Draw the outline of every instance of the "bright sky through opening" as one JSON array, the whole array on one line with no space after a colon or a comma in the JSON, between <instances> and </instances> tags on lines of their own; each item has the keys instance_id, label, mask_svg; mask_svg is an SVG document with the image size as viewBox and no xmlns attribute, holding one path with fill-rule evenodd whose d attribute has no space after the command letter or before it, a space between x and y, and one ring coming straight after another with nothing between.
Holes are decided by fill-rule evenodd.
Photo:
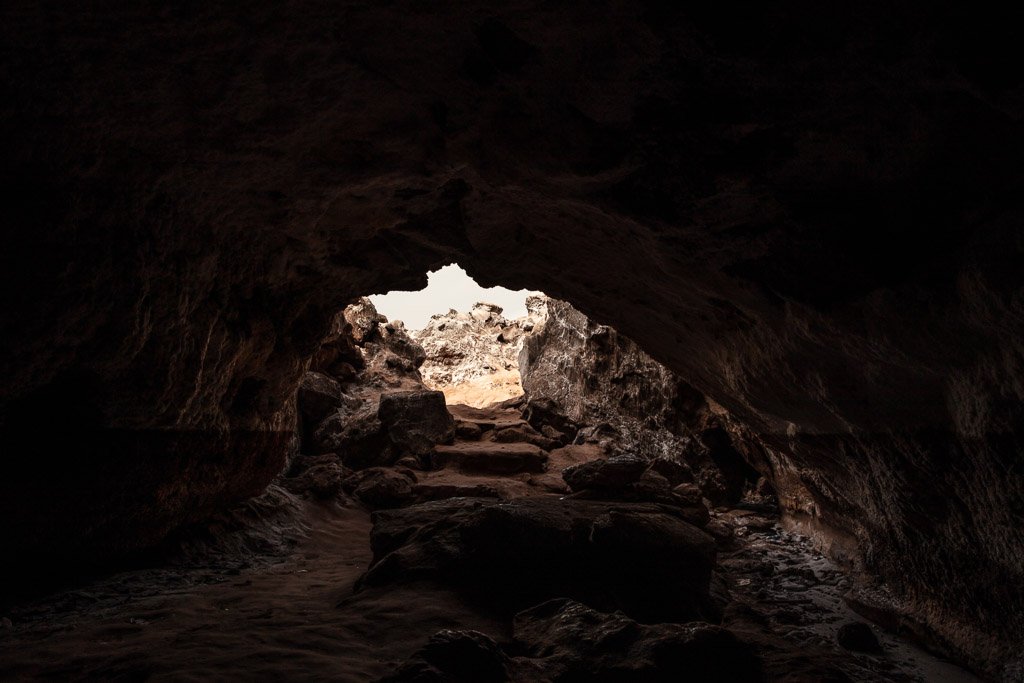
<instances>
[{"instance_id":1,"label":"bright sky through opening","mask_svg":"<svg viewBox=\"0 0 1024 683\"><path fill-rule=\"evenodd\" d=\"M392 321L401 319L409 330L423 329L433 314L447 313L450 308L467 313L475 302L481 301L496 304L504 309L503 316L510 319L526 315L525 300L527 296L541 293L523 289L515 291L502 287L485 288L480 286L458 265L452 264L428 274L428 286L422 290L411 292L393 291L383 295L374 295L369 297L378 311Z\"/></svg>"}]
</instances>

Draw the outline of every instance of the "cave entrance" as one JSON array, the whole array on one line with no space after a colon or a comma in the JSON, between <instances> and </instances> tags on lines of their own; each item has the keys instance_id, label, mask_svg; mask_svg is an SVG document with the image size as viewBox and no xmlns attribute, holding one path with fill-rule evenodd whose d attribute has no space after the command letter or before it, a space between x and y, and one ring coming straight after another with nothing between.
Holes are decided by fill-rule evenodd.
<instances>
[{"instance_id":1,"label":"cave entrance","mask_svg":"<svg viewBox=\"0 0 1024 683\"><path fill-rule=\"evenodd\" d=\"M303 455L338 458L348 469L403 466L419 485L418 500L453 490L484 490L501 498L504 494L568 493L636 501L733 506L750 497L775 502L762 472L752 464L766 462L764 451L720 407L612 327L594 321L568 303L528 289L482 288L457 264L429 273L425 289L373 295L353 301L337 318L334 331L313 360L298 397ZM477 475L518 476L515 492L476 479ZM428 492L425 479L442 479L444 487ZM384 501L385 506L409 503L404 499ZM298 460L300 473L310 461Z\"/></svg>"},{"instance_id":2,"label":"cave entrance","mask_svg":"<svg viewBox=\"0 0 1024 683\"><path fill-rule=\"evenodd\" d=\"M546 300L542 292L523 289L513 291L501 286L484 288L477 283L457 264L451 264L428 274L428 286L419 291L396 291L368 297L377 311L405 332L424 349L425 359L419 369L423 382L427 387L444 393L447 404L480 408L523 396L519 367L519 355L526 336L542 323L546 314Z\"/></svg>"}]
</instances>

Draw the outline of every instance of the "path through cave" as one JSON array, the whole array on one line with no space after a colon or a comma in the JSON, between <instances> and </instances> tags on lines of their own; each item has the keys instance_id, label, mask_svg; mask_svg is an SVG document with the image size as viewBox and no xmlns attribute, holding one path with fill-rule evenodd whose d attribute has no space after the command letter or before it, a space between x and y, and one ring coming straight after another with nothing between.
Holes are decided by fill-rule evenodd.
<instances>
[{"instance_id":1,"label":"path through cave","mask_svg":"<svg viewBox=\"0 0 1024 683\"><path fill-rule=\"evenodd\" d=\"M436 316L417 333L379 314L369 299L360 299L337 317L298 389L299 445L283 474L257 499L180 532L135 568L77 580L45 597L9 604L0 649L11 678L194 679L389 681L678 681L976 681L967 671L930 654L897 626L867 626L864 613L882 621L895 616L864 581L849 577L813 547L811 539L783 530L773 487L742 455L762 448L686 383L613 329L595 323L564 302L531 295L524 316L511 322L490 302ZM469 407L454 398L482 397L516 357L519 392ZM424 385L425 348L433 351L432 388Z\"/></svg>"},{"instance_id":2,"label":"path through cave","mask_svg":"<svg viewBox=\"0 0 1024 683\"><path fill-rule=\"evenodd\" d=\"M686 384L642 394L642 373L608 376L595 360L561 386L540 372L534 389L553 395L598 376L596 398L625 390L688 428L708 459L692 482L714 506L726 506L754 475L721 465L745 463L775 496L784 533L803 533L852 580L870 583L878 596L858 608L990 680L1021 680L1024 633L1024 204L1024 112L1015 8L984 11L954 3L773 3L755 9L729 1L697 7L658 2L456 3L255 2L244 7L12 2L0 7L0 178L6 191L0 269L0 538L5 606L87 572L112 572L183 543L188 558L230 536L237 555L281 556L306 523L277 509L306 510L276 479L329 492L345 471L328 460L296 465L299 442L318 443L313 459L342 444L362 472L407 449L422 459L427 437L407 416L446 414L436 396L392 400L319 429L325 415L301 415L296 393L342 402L334 384L307 379L309 365L352 353L333 327L337 311L363 294L423 286L426 273L456 261L481 284L538 288L584 315L548 329L555 341L583 328L589 349L621 349L628 338ZM524 606L514 653L462 633L441 636L422 657L459 651L513 668L550 645L551 666L570 666L585 638L563 643L557 635L593 623L635 635L629 651L684 662L694 640L732 650L738 668L751 663L719 629L645 629L614 617L589 593L570 603ZM542 502L526 502L522 519L570 530L593 518L597 553L655 532L671 535L697 555L620 568L635 579L611 585L693 586L660 582L658 573L702 567L699 537L650 511L553 512ZM478 517L504 525L504 507L449 511L438 500L421 502L478 534ZM32 638L13 617L3 617L3 666ZM564 428L546 403L520 414L545 439ZM404 540L398 511L382 516L377 551ZM502 442L508 467L541 460L528 441ZM400 473L363 484L388 496L419 485ZM434 552L413 543L375 573L380 582L403 561ZM616 406L574 399L560 403L568 418ZM698 590L670 603L714 619ZM617 597L630 620L644 617L643 595ZM272 542L245 523L252 514L281 530ZM626 431L586 430L584 437L613 444ZM146 652L172 666L173 638ZM134 662L113 656L105 665L131 678ZM376 426L381 419L405 432L396 442ZM441 522L416 538L452 538ZM528 347L539 367L562 361ZM655 447L665 439L641 439L623 451ZM494 488L530 486L503 475ZM111 643L125 631L119 625L96 640ZM399 369L415 360L392 348ZM456 448L448 461L474 460ZM633 425L646 416L614 413Z\"/></svg>"}]
</instances>

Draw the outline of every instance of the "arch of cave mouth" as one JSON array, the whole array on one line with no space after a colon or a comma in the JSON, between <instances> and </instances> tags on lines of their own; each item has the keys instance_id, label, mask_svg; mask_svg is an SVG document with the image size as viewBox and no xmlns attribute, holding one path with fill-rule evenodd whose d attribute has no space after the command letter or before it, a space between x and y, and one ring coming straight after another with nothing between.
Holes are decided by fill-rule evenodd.
<instances>
[{"instance_id":1,"label":"arch of cave mouth","mask_svg":"<svg viewBox=\"0 0 1024 683\"><path fill-rule=\"evenodd\" d=\"M4 676L339 678L465 677L465 665L497 681L625 676L668 679L680 668L727 680L1021 679L1024 635L1024 415L1021 200L1022 101L1014 17L939 4L842 6L779 2L753 11L727 2L701 8L645 3L524 7L475 2L424 8L398 3L203 8L200 12L7 4L0 11L4 214L0 314L0 547L4 548L0 656ZM455 407L421 384L420 341L372 315L360 295L423 287L427 273L454 262L484 286L535 287L549 296L545 323L523 333L517 363L525 398L500 407ZM585 649L594 628L621 634L620 650ZM962 668L949 669L909 648L907 638Z\"/></svg>"},{"instance_id":2,"label":"arch of cave mouth","mask_svg":"<svg viewBox=\"0 0 1024 683\"><path fill-rule=\"evenodd\" d=\"M597 323L564 301L522 292L525 315L507 320L500 306L487 302L431 316L418 331L380 314L371 300L361 297L335 316L300 382L296 398L297 443L285 466L262 496L176 533L143 567L106 575L11 609L19 625L14 670L46 674L35 647L70 651L101 636L117 620L139 627L115 643L76 660L84 673L102 674L110 657L126 658L138 671L170 673L182 670L176 655L168 664L138 650L149 640L175 636L191 670L212 675L291 671L312 677L378 675L389 681L417 680L426 672L440 680L552 680L626 669L638 680L674 680L685 674L708 680L772 680L786 675L818 680L839 674L863 681L899 675L911 680L973 680L973 676L884 625L893 613L873 584L845 573L804 535L785 529L772 479L775 460L768 446L714 402L611 327ZM288 651L287 666L251 666L242 638L264 639L301 614L306 643ZM239 651L230 665L199 655L204 639L181 635L210 626L234 632L226 640ZM612 648L600 643L608 629L630 634ZM74 620L74 635L39 636ZM314 661L339 646L351 653L322 663ZM223 618L224 605L237 605L242 617L229 622ZM671 653L669 660L645 654L654 642ZM207 590L181 592L182 585L211 583ZM43 641L26 648L24 637Z\"/></svg>"}]
</instances>

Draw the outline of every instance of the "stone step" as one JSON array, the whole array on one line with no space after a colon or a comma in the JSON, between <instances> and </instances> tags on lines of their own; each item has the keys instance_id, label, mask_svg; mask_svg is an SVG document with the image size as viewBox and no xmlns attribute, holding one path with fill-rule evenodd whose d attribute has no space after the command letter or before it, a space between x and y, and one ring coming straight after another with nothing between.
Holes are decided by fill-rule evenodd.
<instances>
[{"instance_id":1,"label":"stone step","mask_svg":"<svg viewBox=\"0 0 1024 683\"><path fill-rule=\"evenodd\" d=\"M526 443L501 443L483 441L479 442L461 442L448 446L435 446L431 464L436 468L453 466L464 472L475 472L495 474L514 474L522 472L530 472L537 473L545 471L548 453L537 446Z\"/></svg>"},{"instance_id":2,"label":"stone step","mask_svg":"<svg viewBox=\"0 0 1024 683\"><path fill-rule=\"evenodd\" d=\"M517 410L503 409L480 409L462 405L449 405L448 410L456 420L474 424L484 432L492 430L518 426L528 425Z\"/></svg>"}]
</instances>

